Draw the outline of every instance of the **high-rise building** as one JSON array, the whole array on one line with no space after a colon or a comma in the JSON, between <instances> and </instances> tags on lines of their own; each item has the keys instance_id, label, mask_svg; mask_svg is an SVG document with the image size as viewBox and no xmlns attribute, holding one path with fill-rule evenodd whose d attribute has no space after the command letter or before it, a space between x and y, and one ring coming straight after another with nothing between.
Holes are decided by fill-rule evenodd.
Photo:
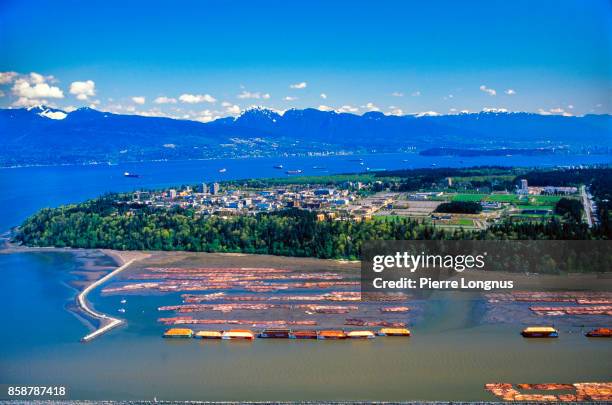
<instances>
[{"instance_id":1,"label":"high-rise building","mask_svg":"<svg viewBox=\"0 0 612 405\"><path fill-rule=\"evenodd\" d=\"M171 200L172 199L176 198L177 194L177 193L176 189L170 189L168 192L168 196Z\"/></svg>"},{"instance_id":2,"label":"high-rise building","mask_svg":"<svg viewBox=\"0 0 612 405\"><path fill-rule=\"evenodd\" d=\"M525 193L529 192L528 191L528 181L525 179L521 179L521 190Z\"/></svg>"},{"instance_id":3,"label":"high-rise building","mask_svg":"<svg viewBox=\"0 0 612 405\"><path fill-rule=\"evenodd\" d=\"M203 182L201 185L201 192L203 193L207 193L208 189L207 188L207 184Z\"/></svg>"},{"instance_id":4,"label":"high-rise building","mask_svg":"<svg viewBox=\"0 0 612 405\"><path fill-rule=\"evenodd\" d=\"M220 189L219 183L214 182L216 183L211 184L210 189L210 193L214 195L218 194Z\"/></svg>"}]
</instances>

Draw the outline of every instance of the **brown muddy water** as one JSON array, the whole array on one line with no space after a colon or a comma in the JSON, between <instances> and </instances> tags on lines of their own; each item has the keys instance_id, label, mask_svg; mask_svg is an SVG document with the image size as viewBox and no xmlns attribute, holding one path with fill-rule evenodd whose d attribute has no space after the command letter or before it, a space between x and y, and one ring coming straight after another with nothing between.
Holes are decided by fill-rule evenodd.
<instances>
[{"instance_id":1,"label":"brown muddy water","mask_svg":"<svg viewBox=\"0 0 612 405\"><path fill-rule=\"evenodd\" d=\"M78 342L88 328L64 307L74 299L75 291L70 285L72 273L82 265L71 254L59 253L0 255L0 269L3 279L0 290L7 305L2 317L0 339L3 348L0 360L0 382L4 384L66 385L71 399L223 400L228 401L253 400L387 400L496 400L482 388L485 383L496 382L526 383L611 381L612 340L608 339L587 339L582 334L582 325L572 322L562 324L558 340L525 340L518 334L524 326L521 322L487 323L484 300L478 296L456 298L453 294L434 295L425 303L423 319L409 323L414 336L407 338L379 338L363 341L304 341L259 339L251 342L184 340L168 340L160 337L165 327L156 322L158 306L176 304L179 299L177 294L126 296L127 304L120 304L121 296L93 294L90 298L97 310L126 318L127 325L86 344ZM122 315L117 312L121 306L127 310ZM103 256L99 263L109 264Z\"/></svg>"}]
</instances>

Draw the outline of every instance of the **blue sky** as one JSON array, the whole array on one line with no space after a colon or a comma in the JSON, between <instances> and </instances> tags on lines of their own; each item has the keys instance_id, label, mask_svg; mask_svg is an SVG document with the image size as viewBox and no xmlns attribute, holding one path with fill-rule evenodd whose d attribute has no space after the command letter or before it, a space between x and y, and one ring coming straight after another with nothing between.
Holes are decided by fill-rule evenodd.
<instances>
[{"instance_id":1,"label":"blue sky","mask_svg":"<svg viewBox=\"0 0 612 405\"><path fill-rule=\"evenodd\" d=\"M575 115L612 112L612 7L607 0L545 1L412 1L191 1L53 1L2 0L0 10L0 107L13 107L44 103L67 109L90 105L101 110L135 114L162 115L207 121L219 116L234 115L254 104L280 110L310 107L360 113L373 110L396 114L473 112L489 109Z\"/></svg>"}]
</instances>

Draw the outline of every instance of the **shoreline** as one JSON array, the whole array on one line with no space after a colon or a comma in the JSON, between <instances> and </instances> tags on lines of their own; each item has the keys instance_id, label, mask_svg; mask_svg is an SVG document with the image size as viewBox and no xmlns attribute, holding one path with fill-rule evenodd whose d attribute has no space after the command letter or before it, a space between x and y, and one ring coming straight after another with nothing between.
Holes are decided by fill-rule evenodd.
<instances>
[{"instance_id":1,"label":"shoreline","mask_svg":"<svg viewBox=\"0 0 612 405\"><path fill-rule=\"evenodd\" d=\"M118 326L125 323L125 320L118 318L96 311L87 299L87 295L92 291L126 269L135 262L151 256L142 252L128 251L124 252L104 249L94 249L113 259L119 266L111 272L87 285L76 297L76 302L80 310L91 317L100 321L99 327L95 330L82 338L81 342L88 342Z\"/></svg>"},{"instance_id":2,"label":"shoreline","mask_svg":"<svg viewBox=\"0 0 612 405\"><path fill-rule=\"evenodd\" d=\"M86 335L80 340L83 342L88 342L118 326L126 322L122 319L113 317L95 310L92 305L87 299L88 294L95 289L126 269L135 262L147 258L150 254L137 251L119 251L108 249L89 249L46 247L35 247L21 246L11 243L8 239L4 239L0 250L0 254L27 253L70 253L78 258L82 253L95 252L99 252L114 261L117 267L105 275L99 278L91 280L85 280L86 285L82 290L78 291L75 297L75 303L78 310L75 314L81 313L99 322L98 328L94 326L94 330Z\"/></svg>"}]
</instances>

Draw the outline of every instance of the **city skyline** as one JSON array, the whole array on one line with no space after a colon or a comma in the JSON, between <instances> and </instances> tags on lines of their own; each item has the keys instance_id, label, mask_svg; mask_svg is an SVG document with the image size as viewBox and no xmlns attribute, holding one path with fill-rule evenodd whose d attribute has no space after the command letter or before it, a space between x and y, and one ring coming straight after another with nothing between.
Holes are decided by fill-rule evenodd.
<instances>
[{"instance_id":1,"label":"city skyline","mask_svg":"<svg viewBox=\"0 0 612 405\"><path fill-rule=\"evenodd\" d=\"M13 108L42 104L69 110L84 106L117 113L162 116L207 122L224 116L235 116L246 109L259 106L281 112L292 108L314 108L359 114L377 110L387 114L449 114L485 111L525 111L543 114L574 115L610 113L611 67L610 59L612 7L605 1L591 1L588 8L578 1L548 2L476 2L467 7L451 2L440 1L433 4L317 2L305 4L270 2L265 8L244 1L229 7L226 2L187 2L180 11L160 2L120 4L103 8L94 3L39 4L8 1L0 7L0 53L0 108Z\"/></svg>"}]
</instances>

